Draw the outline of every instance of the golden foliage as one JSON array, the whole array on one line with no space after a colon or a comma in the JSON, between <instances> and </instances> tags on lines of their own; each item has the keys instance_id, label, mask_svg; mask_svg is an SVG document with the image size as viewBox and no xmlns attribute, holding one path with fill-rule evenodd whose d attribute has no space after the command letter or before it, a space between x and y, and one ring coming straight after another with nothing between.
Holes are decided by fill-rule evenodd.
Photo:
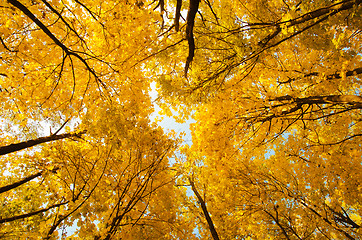
<instances>
[{"instance_id":1,"label":"golden foliage","mask_svg":"<svg viewBox=\"0 0 362 240\"><path fill-rule=\"evenodd\" d=\"M290 0L263 1L196 0L184 1L87 1L8 0L0 3L0 101L2 113L0 117L1 148L0 171L3 177L0 182L0 238L11 239L215 239L361 239L362 212L361 117L362 102L361 91L361 0L303 2ZM188 146L173 132L167 133L151 119L155 102L162 108L162 113L182 121L192 118L196 122L191 125L192 143ZM152 101L150 84L156 82L159 97ZM18 150L13 153L7 152L7 147Z\"/></svg>"}]
</instances>

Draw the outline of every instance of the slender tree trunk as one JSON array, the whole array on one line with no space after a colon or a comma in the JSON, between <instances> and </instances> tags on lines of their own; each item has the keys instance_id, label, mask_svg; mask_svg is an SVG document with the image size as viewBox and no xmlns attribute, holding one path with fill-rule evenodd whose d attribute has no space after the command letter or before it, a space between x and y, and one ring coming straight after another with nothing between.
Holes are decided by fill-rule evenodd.
<instances>
[{"instance_id":1,"label":"slender tree trunk","mask_svg":"<svg viewBox=\"0 0 362 240\"><path fill-rule=\"evenodd\" d=\"M217 232L215 228L212 220L207 209L205 201L203 199L197 190L193 181L189 178L190 184L192 188L192 189L195 194L197 198L200 203L202 210L207 221L209 228L209 229L214 240L219 240L219 237Z\"/></svg>"}]
</instances>

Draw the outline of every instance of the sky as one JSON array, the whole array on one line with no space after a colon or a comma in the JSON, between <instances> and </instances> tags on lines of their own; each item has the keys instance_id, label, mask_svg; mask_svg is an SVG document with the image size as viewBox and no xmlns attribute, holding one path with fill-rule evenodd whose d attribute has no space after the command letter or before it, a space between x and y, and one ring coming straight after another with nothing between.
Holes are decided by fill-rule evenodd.
<instances>
[{"instance_id":1,"label":"sky","mask_svg":"<svg viewBox=\"0 0 362 240\"><path fill-rule=\"evenodd\" d=\"M179 123L175 121L176 120L171 117L169 117L162 115L162 119L158 124L163 128L165 132L168 132L172 130L179 134L183 132L186 134L183 138L185 144L191 145L192 141L191 135L190 124L197 122L193 119L189 119L184 123ZM154 81L151 85L151 90L150 95L154 103L158 96L158 94L156 88L156 84ZM151 120L153 121L158 117L160 117L159 113L161 109L155 102L155 107L154 105L155 110L154 112L151 116ZM178 113L172 112L176 114Z\"/></svg>"}]
</instances>

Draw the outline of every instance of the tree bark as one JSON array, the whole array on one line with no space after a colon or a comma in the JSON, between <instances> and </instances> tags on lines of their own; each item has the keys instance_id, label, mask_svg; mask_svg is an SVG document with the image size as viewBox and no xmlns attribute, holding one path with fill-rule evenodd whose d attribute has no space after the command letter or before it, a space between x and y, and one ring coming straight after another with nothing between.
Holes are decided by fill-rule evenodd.
<instances>
[{"instance_id":1,"label":"tree bark","mask_svg":"<svg viewBox=\"0 0 362 240\"><path fill-rule=\"evenodd\" d=\"M215 228L212 220L207 209L205 201L203 200L201 196L197 190L193 181L189 178L190 184L192 188L192 190L195 194L197 198L200 203L202 210L207 221L209 228L209 229L214 240L219 240L219 237L217 232Z\"/></svg>"},{"instance_id":2,"label":"tree bark","mask_svg":"<svg viewBox=\"0 0 362 240\"><path fill-rule=\"evenodd\" d=\"M195 51L195 45L194 36L193 32L195 19L197 11L198 11L200 0L190 0L188 13L187 16L186 36L187 42L188 40L189 49L189 53L186 61L185 70L185 76L186 78L187 74L190 64L192 61L194 57Z\"/></svg>"},{"instance_id":3,"label":"tree bark","mask_svg":"<svg viewBox=\"0 0 362 240\"><path fill-rule=\"evenodd\" d=\"M311 104L338 104L342 105L347 104L353 106L353 108L360 109L362 108L362 98L361 96L353 95L337 95L317 96L313 96L301 98L295 98L291 96L287 95L285 96L277 97L273 99L268 100L271 101L291 101L297 103L298 105Z\"/></svg>"},{"instance_id":4,"label":"tree bark","mask_svg":"<svg viewBox=\"0 0 362 240\"><path fill-rule=\"evenodd\" d=\"M282 81L278 83L283 84L285 84L290 83L294 81L298 80L302 78L312 77L317 76L321 76L321 74L317 72L310 72L312 73L304 74L302 77L290 78L286 81ZM361 67L350 70L344 73L346 77L355 76L361 74L362 74L362 67ZM343 77L343 73L341 72L337 73L331 74L325 76L326 79L329 80L336 79L340 79Z\"/></svg>"},{"instance_id":5,"label":"tree bark","mask_svg":"<svg viewBox=\"0 0 362 240\"><path fill-rule=\"evenodd\" d=\"M95 78L105 89L106 87L105 83L98 77L98 76L88 63L86 59L80 55L81 53L72 50L63 44L49 29L49 28L44 25L29 9L20 2L16 0L7 0L7 1L22 12L36 24L50 39L66 53L64 59L68 56L73 56L77 58L84 64L86 68Z\"/></svg>"},{"instance_id":6,"label":"tree bark","mask_svg":"<svg viewBox=\"0 0 362 240\"><path fill-rule=\"evenodd\" d=\"M265 46L269 41L277 36L281 31L281 24L283 24L287 23L289 27L297 25L302 24L309 21L329 14L333 14L333 15L339 12L353 8L354 6L358 6L361 2L361 0L353 1L355 0L347 0L332 5L327 7L321 8L314 11L309 12L297 18L275 24L275 30L265 38L259 42L259 45Z\"/></svg>"},{"instance_id":7,"label":"tree bark","mask_svg":"<svg viewBox=\"0 0 362 240\"><path fill-rule=\"evenodd\" d=\"M175 17L175 21L174 23L176 32L180 31L179 30L179 22L181 14L182 0L177 0L176 11Z\"/></svg>"},{"instance_id":8,"label":"tree bark","mask_svg":"<svg viewBox=\"0 0 362 240\"><path fill-rule=\"evenodd\" d=\"M7 218L4 218L0 219L0 224L2 223L11 222L16 220L23 219L45 212L53 208L55 208L66 204L70 202L68 200L67 202L56 204L43 209L38 210L33 212L19 215Z\"/></svg>"},{"instance_id":9,"label":"tree bark","mask_svg":"<svg viewBox=\"0 0 362 240\"><path fill-rule=\"evenodd\" d=\"M42 171L40 172L39 172L24 178L17 182L1 187L0 188L0 194L4 192L6 192L28 182L42 175L43 173L43 171ZM55 173L59 168L58 169L57 167L53 169L52 172Z\"/></svg>"},{"instance_id":10,"label":"tree bark","mask_svg":"<svg viewBox=\"0 0 362 240\"><path fill-rule=\"evenodd\" d=\"M12 184L1 187L0 188L0 194L4 192L6 192L17 187L38 177L42 175L42 172L38 172L38 173L32 175L24 178L21 180Z\"/></svg>"},{"instance_id":11,"label":"tree bark","mask_svg":"<svg viewBox=\"0 0 362 240\"><path fill-rule=\"evenodd\" d=\"M43 143L57 140L69 138L74 137L82 137L80 136L86 132L87 131L81 131L83 132L75 133L68 133L56 135L51 135L46 137L42 137L22 142L0 147L0 155L5 155L14 152L18 151Z\"/></svg>"}]
</instances>

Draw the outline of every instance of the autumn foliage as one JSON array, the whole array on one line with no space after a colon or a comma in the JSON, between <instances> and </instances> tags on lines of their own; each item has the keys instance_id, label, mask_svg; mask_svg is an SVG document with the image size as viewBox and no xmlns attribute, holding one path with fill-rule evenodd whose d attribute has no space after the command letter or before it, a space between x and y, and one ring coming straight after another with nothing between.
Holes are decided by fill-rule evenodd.
<instances>
[{"instance_id":1,"label":"autumn foliage","mask_svg":"<svg viewBox=\"0 0 362 240\"><path fill-rule=\"evenodd\" d=\"M5 0L0 3L0 173L0 239L7 239L305 239L362 239L362 148L361 43L362 9L360 0L326 1L319 0L311 2L288 0L261 1L201 0L143 0L106 1L70 0ZM190 125L192 139L182 139L183 135L162 128L155 115L172 117L181 123L191 118L196 122ZM155 84L158 97L153 95Z\"/></svg>"}]
</instances>

